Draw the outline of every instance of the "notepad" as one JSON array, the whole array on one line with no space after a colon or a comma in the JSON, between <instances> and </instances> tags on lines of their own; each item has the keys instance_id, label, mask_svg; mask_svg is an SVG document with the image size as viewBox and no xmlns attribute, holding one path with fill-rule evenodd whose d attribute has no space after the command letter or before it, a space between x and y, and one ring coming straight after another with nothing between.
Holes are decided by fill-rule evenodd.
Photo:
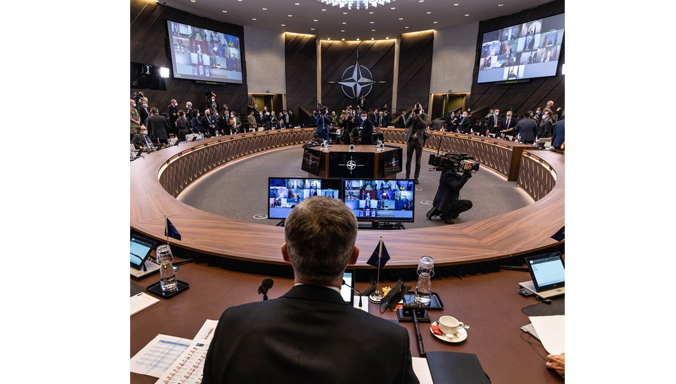
<instances>
[{"instance_id":1,"label":"notepad","mask_svg":"<svg viewBox=\"0 0 676 384\"><path fill-rule=\"evenodd\" d=\"M159 299L153 297L143 292L138 294L130 297L130 316L131 316L159 302Z\"/></svg>"}]
</instances>

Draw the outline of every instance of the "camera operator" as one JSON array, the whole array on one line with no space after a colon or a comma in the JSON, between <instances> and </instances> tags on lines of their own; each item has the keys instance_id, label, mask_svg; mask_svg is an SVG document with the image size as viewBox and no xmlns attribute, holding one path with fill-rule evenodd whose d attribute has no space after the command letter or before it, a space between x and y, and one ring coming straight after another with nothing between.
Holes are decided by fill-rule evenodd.
<instances>
[{"instance_id":1,"label":"camera operator","mask_svg":"<svg viewBox=\"0 0 676 384\"><path fill-rule=\"evenodd\" d=\"M460 190L471 176L472 163L465 163L462 167L463 174L458 174L455 169L446 168L442 171L437 192L433 201L433 207L427 212L426 216L429 220L434 216L440 215L441 219L448 224L453 224L453 219L458 218L459 214L472 208L472 202L468 200L459 200L459 193Z\"/></svg>"},{"instance_id":2,"label":"camera operator","mask_svg":"<svg viewBox=\"0 0 676 384\"><path fill-rule=\"evenodd\" d=\"M406 179L410 179L411 163L414 150L416 154L416 165L414 179L415 184L419 184L418 178L420 173L425 131L429 124L428 115L425 114L421 104L417 103L415 106L413 111L406 122L407 132L406 136L407 148Z\"/></svg>"}]
</instances>

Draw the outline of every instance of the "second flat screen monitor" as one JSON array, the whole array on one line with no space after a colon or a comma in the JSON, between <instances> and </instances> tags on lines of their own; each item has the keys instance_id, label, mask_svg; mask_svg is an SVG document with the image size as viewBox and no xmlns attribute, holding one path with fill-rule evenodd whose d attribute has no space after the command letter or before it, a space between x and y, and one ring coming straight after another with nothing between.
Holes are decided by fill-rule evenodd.
<instances>
[{"instance_id":1,"label":"second flat screen monitor","mask_svg":"<svg viewBox=\"0 0 676 384\"><path fill-rule=\"evenodd\" d=\"M334 179L294 178L273 178L269 178L268 205L268 219L285 219L295 206L307 198L314 196L328 196L336 199L340 199L340 179Z\"/></svg>"},{"instance_id":2,"label":"second flat screen monitor","mask_svg":"<svg viewBox=\"0 0 676 384\"><path fill-rule=\"evenodd\" d=\"M352 210L359 221L406 222L414 222L414 204L415 188L413 180L358 179L343 179L343 196L346 206Z\"/></svg>"}]
</instances>

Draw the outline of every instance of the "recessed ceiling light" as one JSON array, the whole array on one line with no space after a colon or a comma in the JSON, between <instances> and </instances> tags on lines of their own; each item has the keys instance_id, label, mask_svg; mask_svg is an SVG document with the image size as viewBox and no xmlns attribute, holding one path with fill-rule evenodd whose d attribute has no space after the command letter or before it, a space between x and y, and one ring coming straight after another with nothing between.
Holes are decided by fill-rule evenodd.
<instances>
[{"instance_id":1,"label":"recessed ceiling light","mask_svg":"<svg viewBox=\"0 0 676 384\"><path fill-rule=\"evenodd\" d=\"M263 11L267 11L267 8L262 8Z\"/></svg>"},{"instance_id":2,"label":"recessed ceiling light","mask_svg":"<svg viewBox=\"0 0 676 384\"><path fill-rule=\"evenodd\" d=\"M252 18L253 22L254 21L258 20L256 18Z\"/></svg>"},{"instance_id":3,"label":"recessed ceiling light","mask_svg":"<svg viewBox=\"0 0 676 384\"><path fill-rule=\"evenodd\" d=\"M345 38L340 39L343 41L345 41Z\"/></svg>"},{"instance_id":4,"label":"recessed ceiling light","mask_svg":"<svg viewBox=\"0 0 676 384\"><path fill-rule=\"evenodd\" d=\"M330 37L326 39L330 41L332 39Z\"/></svg>"},{"instance_id":5,"label":"recessed ceiling light","mask_svg":"<svg viewBox=\"0 0 676 384\"><path fill-rule=\"evenodd\" d=\"M322 11L326 11L326 9L322 9Z\"/></svg>"},{"instance_id":6,"label":"recessed ceiling light","mask_svg":"<svg viewBox=\"0 0 676 384\"><path fill-rule=\"evenodd\" d=\"M299 6L301 4L299 3L295 3L296 6Z\"/></svg>"},{"instance_id":7,"label":"recessed ceiling light","mask_svg":"<svg viewBox=\"0 0 676 384\"><path fill-rule=\"evenodd\" d=\"M395 10L397 8L395 7L391 7L392 10Z\"/></svg>"},{"instance_id":8,"label":"recessed ceiling light","mask_svg":"<svg viewBox=\"0 0 676 384\"><path fill-rule=\"evenodd\" d=\"M386 37L386 40L389 40L389 37Z\"/></svg>"},{"instance_id":9,"label":"recessed ceiling light","mask_svg":"<svg viewBox=\"0 0 676 384\"><path fill-rule=\"evenodd\" d=\"M346 30L341 30L342 33L346 32L344 31Z\"/></svg>"},{"instance_id":10,"label":"recessed ceiling light","mask_svg":"<svg viewBox=\"0 0 676 384\"><path fill-rule=\"evenodd\" d=\"M374 37L372 37L371 40L374 40Z\"/></svg>"},{"instance_id":11,"label":"recessed ceiling light","mask_svg":"<svg viewBox=\"0 0 676 384\"><path fill-rule=\"evenodd\" d=\"M419 0L420 3L421 1L421 3L425 1L423 0Z\"/></svg>"},{"instance_id":12,"label":"recessed ceiling light","mask_svg":"<svg viewBox=\"0 0 676 384\"><path fill-rule=\"evenodd\" d=\"M292 15L288 15L288 17L292 17Z\"/></svg>"},{"instance_id":13,"label":"recessed ceiling light","mask_svg":"<svg viewBox=\"0 0 676 384\"><path fill-rule=\"evenodd\" d=\"M405 29L409 29L409 26L405 26Z\"/></svg>"},{"instance_id":14,"label":"recessed ceiling light","mask_svg":"<svg viewBox=\"0 0 676 384\"><path fill-rule=\"evenodd\" d=\"M242 0L238 0L238 2L242 2Z\"/></svg>"},{"instance_id":15,"label":"recessed ceiling light","mask_svg":"<svg viewBox=\"0 0 676 384\"><path fill-rule=\"evenodd\" d=\"M287 26L285 24L281 24L282 28L283 27Z\"/></svg>"},{"instance_id":16,"label":"recessed ceiling light","mask_svg":"<svg viewBox=\"0 0 676 384\"><path fill-rule=\"evenodd\" d=\"M372 32L375 32L377 30L373 29L372 28Z\"/></svg>"},{"instance_id":17,"label":"recessed ceiling light","mask_svg":"<svg viewBox=\"0 0 676 384\"><path fill-rule=\"evenodd\" d=\"M499 8L500 7L504 6L504 4L498 4Z\"/></svg>"},{"instance_id":18,"label":"recessed ceiling light","mask_svg":"<svg viewBox=\"0 0 676 384\"><path fill-rule=\"evenodd\" d=\"M375 12L371 11L370 10L369 14L373 14Z\"/></svg>"},{"instance_id":19,"label":"recessed ceiling light","mask_svg":"<svg viewBox=\"0 0 676 384\"><path fill-rule=\"evenodd\" d=\"M439 21L434 21L435 24L439 23L437 22Z\"/></svg>"},{"instance_id":20,"label":"recessed ceiling light","mask_svg":"<svg viewBox=\"0 0 676 384\"><path fill-rule=\"evenodd\" d=\"M314 27L310 29L313 31L316 29Z\"/></svg>"},{"instance_id":21,"label":"recessed ceiling light","mask_svg":"<svg viewBox=\"0 0 676 384\"><path fill-rule=\"evenodd\" d=\"M347 15L349 13L347 12L343 12L343 14Z\"/></svg>"},{"instance_id":22,"label":"recessed ceiling light","mask_svg":"<svg viewBox=\"0 0 676 384\"><path fill-rule=\"evenodd\" d=\"M454 3L454 6L458 6L460 4L458 3Z\"/></svg>"},{"instance_id":23,"label":"recessed ceiling light","mask_svg":"<svg viewBox=\"0 0 676 384\"><path fill-rule=\"evenodd\" d=\"M358 38L355 40L360 41L360 39Z\"/></svg>"},{"instance_id":24,"label":"recessed ceiling light","mask_svg":"<svg viewBox=\"0 0 676 384\"><path fill-rule=\"evenodd\" d=\"M193 1L193 3L197 1L195 0L191 0L192 3Z\"/></svg>"},{"instance_id":25,"label":"recessed ceiling light","mask_svg":"<svg viewBox=\"0 0 676 384\"><path fill-rule=\"evenodd\" d=\"M226 10L221 11L224 13L225 13L229 12Z\"/></svg>"},{"instance_id":26,"label":"recessed ceiling light","mask_svg":"<svg viewBox=\"0 0 676 384\"><path fill-rule=\"evenodd\" d=\"M400 21L404 19L403 18L399 18Z\"/></svg>"},{"instance_id":27,"label":"recessed ceiling light","mask_svg":"<svg viewBox=\"0 0 676 384\"><path fill-rule=\"evenodd\" d=\"M374 21L371 21L370 24L374 24Z\"/></svg>"},{"instance_id":28,"label":"recessed ceiling light","mask_svg":"<svg viewBox=\"0 0 676 384\"><path fill-rule=\"evenodd\" d=\"M318 22L318 20L316 19L314 19L314 22Z\"/></svg>"},{"instance_id":29,"label":"recessed ceiling light","mask_svg":"<svg viewBox=\"0 0 676 384\"><path fill-rule=\"evenodd\" d=\"M470 14L465 14L466 17L470 16Z\"/></svg>"},{"instance_id":30,"label":"recessed ceiling light","mask_svg":"<svg viewBox=\"0 0 676 384\"><path fill-rule=\"evenodd\" d=\"M427 13L428 15L432 13L428 11Z\"/></svg>"},{"instance_id":31,"label":"recessed ceiling light","mask_svg":"<svg viewBox=\"0 0 676 384\"><path fill-rule=\"evenodd\" d=\"M345 22L342 22L342 24L346 24L348 22L343 21Z\"/></svg>"}]
</instances>

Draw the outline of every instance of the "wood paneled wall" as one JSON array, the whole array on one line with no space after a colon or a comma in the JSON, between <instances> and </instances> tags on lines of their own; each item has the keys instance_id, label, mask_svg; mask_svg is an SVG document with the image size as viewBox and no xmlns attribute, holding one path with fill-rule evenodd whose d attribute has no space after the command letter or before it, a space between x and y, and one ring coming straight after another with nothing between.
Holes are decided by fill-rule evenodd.
<instances>
[{"instance_id":1,"label":"wood paneled wall","mask_svg":"<svg viewBox=\"0 0 676 384\"><path fill-rule=\"evenodd\" d=\"M472 108L473 119L485 116L489 108L497 107L502 111L512 110L518 113L535 110L538 106L544 108L548 100L554 100L554 109L565 106L565 84L564 77L561 73L561 66L565 61L565 32L556 76L543 78L530 79L528 83L510 84L503 84L489 83L477 84L479 63L483 34L488 32L537 19L556 15L565 12L565 0L557 0L541 6L503 17L487 20L480 23L477 44L474 73L470 99L468 105Z\"/></svg>"},{"instance_id":2,"label":"wood paneled wall","mask_svg":"<svg viewBox=\"0 0 676 384\"><path fill-rule=\"evenodd\" d=\"M366 97L367 109L378 108L383 108L386 103L391 108L394 62L395 40L390 41L360 42L322 41L321 47L322 103L327 106L329 111L335 110L338 114L348 105L355 105L355 101L346 96L337 82L341 80L344 71L349 67L355 65L358 54L360 64L369 69L376 83ZM328 82L335 81L334 85ZM381 84L380 80L386 82Z\"/></svg>"},{"instance_id":3,"label":"wood paneled wall","mask_svg":"<svg viewBox=\"0 0 676 384\"><path fill-rule=\"evenodd\" d=\"M205 93L208 89L217 94L217 101L220 107L226 102L230 108L242 113L246 112L247 99L245 42L243 38L243 27L196 16L173 8L145 0L131 0L130 13L130 61L166 67L173 71L171 61L171 53L169 45L167 20L176 21L233 35L238 36L242 42L242 63L244 84L222 84L216 85L198 84L194 80L174 79L172 74L166 81L167 87L165 91L153 90L142 90L149 100L150 107L157 107L161 113L166 113L171 99L176 99L179 104L180 109L185 109L185 103L190 100L194 107L204 111L206 104ZM130 96L141 89L131 88Z\"/></svg>"},{"instance_id":4,"label":"wood paneled wall","mask_svg":"<svg viewBox=\"0 0 676 384\"><path fill-rule=\"evenodd\" d=\"M399 61L399 72L397 102L397 111L405 110L412 107L415 103L420 102L427 111L428 108L433 51L434 31L402 34L401 39Z\"/></svg>"},{"instance_id":5,"label":"wood paneled wall","mask_svg":"<svg viewBox=\"0 0 676 384\"><path fill-rule=\"evenodd\" d=\"M304 107L310 110L316 108L317 102L317 54L316 37L311 35L304 35L292 34L286 33L285 39L286 94L287 108L293 110L295 115L299 116L299 107Z\"/></svg>"}]
</instances>

